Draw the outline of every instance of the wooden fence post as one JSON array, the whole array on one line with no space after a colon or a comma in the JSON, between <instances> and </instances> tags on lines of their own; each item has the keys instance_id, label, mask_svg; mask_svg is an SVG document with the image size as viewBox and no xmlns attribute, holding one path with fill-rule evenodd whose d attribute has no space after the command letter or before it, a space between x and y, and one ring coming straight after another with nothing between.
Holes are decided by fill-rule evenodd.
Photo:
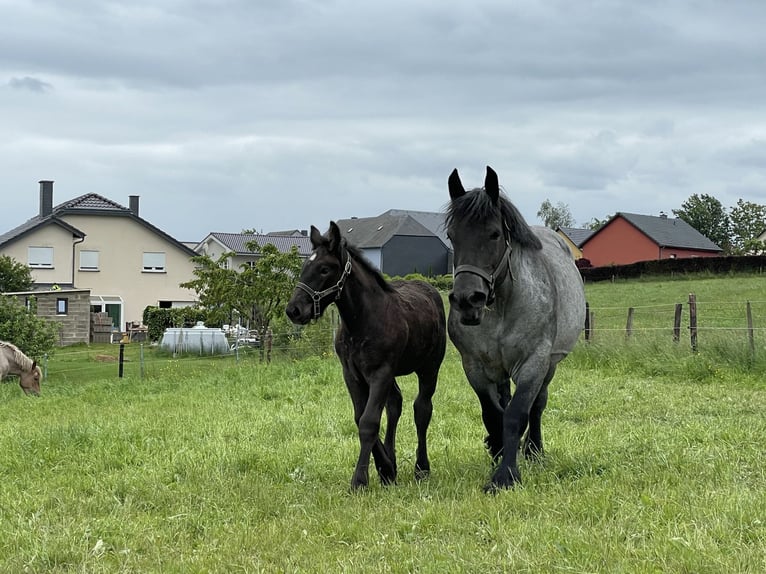
<instances>
[{"instance_id":1,"label":"wooden fence post","mask_svg":"<svg viewBox=\"0 0 766 574\"><path fill-rule=\"evenodd\" d=\"M626 337L629 338L632 334L633 324L634 308L630 307L628 310L627 320L626 327Z\"/></svg>"},{"instance_id":2,"label":"wooden fence post","mask_svg":"<svg viewBox=\"0 0 766 574\"><path fill-rule=\"evenodd\" d=\"M751 353L752 357L755 355L755 351L754 330L751 305L750 301L747 301L746 306L747 325L748 331L748 336Z\"/></svg>"},{"instance_id":3,"label":"wooden fence post","mask_svg":"<svg viewBox=\"0 0 766 574\"><path fill-rule=\"evenodd\" d=\"M682 312L682 303L677 303L675 306L674 324L673 331L673 341L677 344L680 340L680 335Z\"/></svg>"},{"instance_id":4,"label":"wooden fence post","mask_svg":"<svg viewBox=\"0 0 766 574\"><path fill-rule=\"evenodd\" d=\"M689 309L690 331L690 337L692 352L697 353L697 316L696 295L693 293L689 293Z\"/></svg>"},{"instance_id":5,"label":"wooden fence post","mask_svg":"<svg viewBox=\"0 0 766 574\"><path fill-rule=\"evenodd\" d=\"M585 341L589 341L591 337L591 314L589 304L590 303L586 302L586 307L585 320L584 331Z\"/></svg>"}]
</instances>

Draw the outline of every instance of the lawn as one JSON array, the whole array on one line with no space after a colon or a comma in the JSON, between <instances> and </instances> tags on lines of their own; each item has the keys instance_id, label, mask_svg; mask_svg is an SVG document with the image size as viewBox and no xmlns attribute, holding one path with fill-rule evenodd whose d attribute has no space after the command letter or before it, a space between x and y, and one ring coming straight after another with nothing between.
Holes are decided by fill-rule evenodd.
<instances>
[{"instance_id":1,"label":"lawn","mask_svg":"<svg viewBox=\"0 0 766 574\"><path fill-rule=\"evenodd\" d=\"M416 387L412 376L400 381L406 399L398 440L400 476L396 486L383 487L373 479L367 492L351 494L348 487L359 445L337 359L328 354L293 361L278 351L270 366L247 357L242 360L162 357L147 348L142 377L137 347L129 347L124 379L117 378L116 346L68 349L52 356L41 398L24 397L16 384L0 385L0 572L508 572L766 572L765 370L761 358L704 346L696 356L684 345L611 336L580 344L558 371L544 420L547 453L541 462L522 462L523 486L491 497L481 490L490 473L478 403L464 378L457 354L451 346L442 369L430 434L432 478L419 484L413 477L415 437L411 403ZM674 303L665 281L588 285L592 307ZM744 301L742 290L759 277L678 282L673 294L696 290L712 301ZM701 288L711 281L709 296Z\"/></svg>"}]
</instances>

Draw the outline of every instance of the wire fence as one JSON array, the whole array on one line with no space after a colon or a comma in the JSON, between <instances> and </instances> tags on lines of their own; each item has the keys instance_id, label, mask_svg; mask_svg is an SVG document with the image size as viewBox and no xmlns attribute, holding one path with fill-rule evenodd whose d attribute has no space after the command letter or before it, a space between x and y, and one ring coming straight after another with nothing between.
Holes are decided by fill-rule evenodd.
<instances>
[{"instance_id":1,"label":"wire fence","mask_svg":"<svg viewBox=\"0 0 766 574\"><path fill-rule=\"evenodd\" d=\"M333 319L317 323L299 330L289 328L273 333L270 350L260 343L248 344L230 338L227 350L215 353L175 353L164 350L155 343L137 342L96 345L56 352L40 361L46 378L65 381L81 378L115 377L138 378L157 376L183 363L185 369L205 370L229 366L251 368L268 365L270 361L299 360L308 357L329 357L334 355L334 339L338 322ZM693 351L723 339L731 344L749 347L751 353L766 353L766 300L732 302L728 301L695 301L692 294L689 301L624 307L618 306L589 307L582 341L608 343L619 341L659 340L691 346Z\"/></svg>"},{"instance_id":2,"label":"wire fence","mask_svg":"<svg viewBox=\"0 0 766 574\"><path fill-rule=\"evenodd\" d=\"M692 292L687 301L671 303L627 307L588 307L584 337L588 341L604 337L615 337L621 334L627 339L649 335L665 337L676 344L686 339L694 352L707 341L725 337L735 344L741 343L750 347L751 352L755 353L757 349L763 349L766 342L766 300L744 301L698 301Z\"/></svg>"}]
</instances>

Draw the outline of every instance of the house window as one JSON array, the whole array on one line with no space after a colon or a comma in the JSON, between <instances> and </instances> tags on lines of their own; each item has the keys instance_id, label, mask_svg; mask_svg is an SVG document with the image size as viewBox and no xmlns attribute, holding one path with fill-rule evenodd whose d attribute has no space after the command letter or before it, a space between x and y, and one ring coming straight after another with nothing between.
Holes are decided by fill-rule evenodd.
<instances>
[{"instance_id":1,"label":"house window","mask_svg":"<svg viewBox=\"0 0 766 574\"><path fill-rule=\"evenodd\" d=\"M143 272L165 272L165 258L166 256L164 252L143 252Z\"/></svg>"},{"instance_id":2,"label":"house window","mask_svg":"<svg viewBox=\"0 0 766 574\"><path fill-rule=\"evenodd\" d=\"M53 247L28 247L28 266L32 268L53 268Z\"/></svg>"},{"instance_id":3,"label":"house window","mask_svg":"<svg viewBox=\"0 0 766 574\"><path fill-rule=\"evenodd\" d=\"M254 260L249 260L245 262L242 265L243 268L254 269L256 265L256 261Z\"/></svg>"},{"instance_id":4,"label":"house window","mask_svg":"<svg viewBox=\"0 0 766 574\"><path fill-rule=\"evenodd\" d=\"M68 298L57 298L56 303L56 315L68 315Z\"/></svg>"},{"instance_id":5,"label":"house window","mask_svg":"<svg viewBox=\"0 0 766 574\"><path fill-rule=\"evenodd\" d=\"M84 271L99 271L99 251L91 250L81 250L80 253L80 257L79 270Z\"/></svg>"}]
</instances>

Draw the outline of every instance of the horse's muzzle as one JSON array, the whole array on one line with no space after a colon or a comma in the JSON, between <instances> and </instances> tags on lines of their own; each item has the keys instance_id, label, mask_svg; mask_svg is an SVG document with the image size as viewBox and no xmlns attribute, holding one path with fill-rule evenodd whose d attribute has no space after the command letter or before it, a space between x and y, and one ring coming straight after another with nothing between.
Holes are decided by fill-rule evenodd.
<instances>
[{"instance_id":1,"label":"horse's muzzle","mask_svg":"<svg viewBox=\"0 0 766 574\"><path fill-rule=\"evenodd\" d=\"M305 305L295 302L291 300L288 304L285 311L287 316L293 324L300 325L305 325L310 322L313 316L313 307L310 303Z\"/></svg>"},{"instance_id":2,"label":"horse's muzzle","mask_svg":"<svg viewBox=\"0 0 766 574\"><path fill-rule=\"evenodd\" d=\"M482 319L487 300L486 294L481 291L474 291L468 296L457 296L454 291L449 294L449 299L451 311L457 314L461 324L468 326L475 326L481 324Z\"/></svg>"}]
</instances>

